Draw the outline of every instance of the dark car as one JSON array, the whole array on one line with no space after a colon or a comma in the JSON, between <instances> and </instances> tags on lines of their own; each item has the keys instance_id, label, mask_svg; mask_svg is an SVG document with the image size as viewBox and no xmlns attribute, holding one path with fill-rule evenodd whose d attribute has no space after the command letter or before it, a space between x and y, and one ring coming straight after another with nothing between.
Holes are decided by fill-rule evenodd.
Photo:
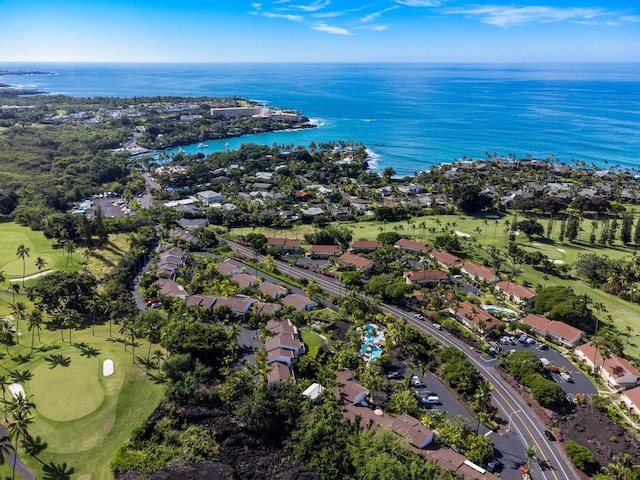
<instances>
[{"instance_id":1,"label":"dark car","mask_svg":"<svg viewBox=\"0 0 640 480\"><path fill-rule=\"evenodd\" d=\"M548 430L545 429L543 433L544 433L545 437L550 441L555 441L556 439L552 432Z\"/></svg>"},{"instance_id":2,"label":"dark car","mask_svg":"<svg viewBox=\"0 0 640 480\"><path fill-rule=\"evenodd\" d=\"M387 375L388 379L401 379L402 377L402 375L397 371L389 371Z\"/></svg>"},{"instance_id":3,"label":"dark car","mask_svg":"<svg viewBox=\"0 0 640 480\"><path fill-rule=\"evenodd\" d=\"M490 471L488 472L493 473L501 464L500 460L496 459L492 459L487 465L487 471Z\"/></svg>"}]
</instances>

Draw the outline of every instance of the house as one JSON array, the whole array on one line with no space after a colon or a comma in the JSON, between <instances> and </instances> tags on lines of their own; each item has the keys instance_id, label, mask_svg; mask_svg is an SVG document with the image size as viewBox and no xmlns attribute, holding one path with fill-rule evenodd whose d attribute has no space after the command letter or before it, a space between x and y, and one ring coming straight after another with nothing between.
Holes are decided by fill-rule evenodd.
<instances>
[{"instance_id":1,"label":"house","mask_svg":"<svg viewBox=\"0 0 640 480\"><path fill-rule=\"evenodd\" d=\"M471 262L465 262L460 271L464 274L468 276L477 281L485 281L492 284L498 282L500 279L494 272L493 270L487 267Z\"/></svg>"},{"instance_id":2,"label":"house","mask_svg":"<svg viewBox=\"0 0 640 480\"><path fill-rule=\"evenodd\" d=\"M200 243L200 239L194 235L187 231L182 228L171 228L168 233L168 238L175 240L180 240L186 243L196 244Z\"/></svg>"},{"instance_id":3,"label":"house","mask_svg":"<svg viewBox=\"0 0 640 480\"><path fill-rule=\"evenodd\" d=\"M333 391L339 403L343 402L354 405L366 403L365 401L369 391L358 382L355 380L353 372L347 369L344 369L337 372L337 387L333 387Z\"/></svg>"},{"instance_id":4,"label":"house","mask_svg":"<svg viewBox=\"0 0 640 480\"><path fill-rule=\"evenodd\" d=\"M312 300L305 296L300 294L289 294L282 299L282 305L289 305L293 307L298 311L308 311L313 309L317 305Z\"/></svg>"},{"instance_id":5,"label":"house","mask_svg":"<svg viewBox=\"0 0 640 480\"><path fill-rule=\"evenodd\" d=\"M530 288L521 286L511 281L501 281L496 284L496 289L503 292L513 301L522 305L527 305L532 304L536 296L536 292Z\"/></svg>"},{"instance_id":6,"label":"house","mask_svg":"<svg viewBox=\"0 0 640 480\"><path fill-rule=\"evenodd\" d=\"M233 264L228 261L221 262L217 266L217 270L220 275L226 276L238 274L242 273L242 269L239 267Z\"/></svg>"},{"instance_id":7,"label":"house","mask_svg":"<svg viewBox=\"0 0 640 480\"><path fill-rule=\"evenodd\" d=\"M433 285L441 283L449 283L449 276L440 270L422 270L418 271L407 271L402 274L406 283L410 285Z\"/></svg>"},{"instance_id":8,"label":"house","mask_svg":"<svg viewBox=\"0 0 640 480\"><path fill-rule=\"evenodd\" d=\"M195 197L200 201L206 204L209 204L221 202L223 199L223 194L210 190L205 191L197 192Z\"/></svg>"},{"instance_id":9,"label":"house","mask_svg":"<svg viewBox=\"0 0 640 480\"><path fill-rule=\"evenodd\" d=\"M434 436L434 432L426 427L417 419L407 414L402 414L392 420L391 430L406 438L410 444L419 449L423 449L433 441Z\"/></svg>"},{"instance_id":10,"label":"house","mask_svg":"<svg viewBox=\"0 0 640 480\"><path fill-rule=\"evenodd\" d=\"M339 264L345 265L349 267L354 267L357 271L362 272L367 271L373 268L374 264L372 261L366 258L353 254L347 252L341 255L337 260Z\"/></svg>"},{"instance_id":11,"label":"house","mask_svg":"<svg viewBox=\"0 0 640 480\"><path fill-rule=\"evenodd\" d=\"M301 247L300 240L281 238L269 238L267 241L267 248L281 248L284 252L297 254L298 253L302 253L302 249Z\"/></svg>"},{"instance_id":12,"label":"house","mask_svg":"<svg viewBox=\"0 0 640 480\"><path fill-rule=\"evenodd\" d=\"M288 293L287 289L281 286L274 284L270 282L263 282L258 286L258 290L265 295L274 299L280 298L284 296Z\"/></svg>"},{"instance_id":13,"label":"house","mask_svg":"<svg viewBox=\"0 0 640 480\"><path fill-rule=\"evenodd\" d=\"M281 309L281 305L276 303L266 302L257 302L253 305L257 305L258 311L262 315L273 315L277 310Z\"/></svg>"},{"instance_id":14,"label":"house","mask_svg":"<svg viewBox=\"0 0 640 480\"><path fill-rule=\"evenodd\" d=\"M290 367L296 360L296 353L292 350L281 348L276 349L272 350L267 353L267 366L275 362L280 362L285 364Z\"/></svg>"},{"instance_id":15,"label":"house","mask_svg":"<svg viewBox=\"0 0 640 480\"><path fill-rule=\"evenodd\" d=\"M640 385L640 372L627 360L614 355L603 358L600 352L589 342L576 348L575 353L584 363L592 369L596 368L602 378L609 387L616 391L620 391Z\"/></svg>"},{"instance_id":16,"label":"house","mask_svg":"<svg viewBox=\"0 0 640 480\"><path fill-rule=\"evenodd\" d=\"M621 402L628 408L633 411L638 415L640 415L640 386L637 386L622 393L620 397Z\"/></svg>"},{"instance_id":17,"label":"house","mask_svg":"<svg viewBox=\"0 0 640 480\"><path fill-rule=\"evenodd\" d=\"M257 278L252 275L244 273L238 273L231 276L231 281L237 283L240 289L241 289L257 285L259 281Z\"/></svg>"},{"instance_id":18,"label":"house","mask_svg":"<svg viewBox=\"0 0 640 480\"><path fill-rule=\"evenodd\" d=\"M269 320L266 325L266 329L271 333L275 335L282 333L289 334L299 339L298 334L298 330L296 326L292 324L290 320L285 320L275 319L273 320Z\"/></svg>"},{"instance_id":19,"label":"house","mask_svg":"<svg viewBox=\"0 0 640 480\"><path fill-rule=\"evenodd\" d=\"M456 307L449 310L459 321L472 330L484 333L497 326L501 321L478 306L468 301L463 301Z\"/></svg>"},{"instance_id":20,"label":"house","mask_svg":"<svg viewBox=\"0 0 640 480\"><path fill-rule=\"evenodd\" d=\"M231 297L219 297L217 301L215 306L216 308L220 307L225 306L229 307L234 315L238 315L244 318L253 304L257 302L256 299L244 296L233 296Z\"/></svg>"},{"instance_id":21,"label":"house","mask_svg":"<svg viewBox=\"0 0 640 480\"><path fill-rule=\"evenodd\" d=\"M462 259L448 252L438 250L440 251L433 251L429 254L438 264L442 266L450 269L455 267L459 268L463 266L464 262Z\"/></svg>"},{"instance_id":22,"label":"house","mask_svg":"<svg viewBox=\"0 0 640 480\"><path fill-rule=\"evenodd\" d=\"M308 258L317 259L327 259L334 256L338 256L342 254L342 247L335 245L309 245L305 254Z\"/></svg>"},{"instance_id":23,"label":"house","mask_svg":"<svg viewBox=\"0 0 640 480\"><path fill-rule=\"evenodd\" d=\"M395 247L407 252L422 254L427 254L431 249L429 246L421 242L403 238L397 241L394 245Z\"/></svg>"},{"instance_id":24,"label":"house","mask_svg":"<svg viewBox=\"0 0 640 480\"><path fill-rule=\"evenodd\" d=\"M366 253L375 251L383 246L382 242L378 241L359 240L357 241L351 241L349 244L349 251L353 253Z\"/></svg>"},{"instance_id":25,"label":"house","mask_svg":"<svg viewBox=\"0 0 640 480\"><path fill-rule=\"evenodd\" d=\"M535 314L529 314L522 320L526 325L530 326L533 332L540 337L545 338L551 338L556 340L568 347L574 347L581 341L584 332L563 322L550 320Z\"/></svg>"},{"instance_id":26,"label":"house","mask_svg":"<svg viewBox=\"0 0 640 480\"><path fill-rule=\"evenodd\" d=\"M191 307L196 306L205 308L211 311L217 300L217 297L208 295L205 296L201 295L190 295L186 300L186 306Z\"/></svg>"},{"instance_id":27,"label":"house","mask_svg":"<svg viewBox=\"0 0 640 480\"><path fill-rule=\"evenodd\" d=\"M268 384L273 385L287 381L291 381L295 382L295 378L291 369L289 366L281 362L273 362L270 366L268 377Z\"/></svg>"},{"instance_id":28,"label":"house","mask_svg":"<svg viewBox=\"0 0 640 480\"><path fill-rule=\"evenodd\" d=\"M167 297L178 298L184 300L188 297L188 293L186 291L182 286L172 280L160 279L156 282L160 287L159 294Z\"/></svg>"},{"instance_id":29,"label":"house","mask_svg":"<svg viewBox=\"0 0 640 480\"><path fill-rule=\"evenodd\" d=\"M298 358L305 350L304 345L297 337L297 335L286 333L278 333L269 338L265 343L265 348L268 353L275 350L282 349L289 350L295 353L294 354L295 358Z\"/></svg>"}]
</instances>

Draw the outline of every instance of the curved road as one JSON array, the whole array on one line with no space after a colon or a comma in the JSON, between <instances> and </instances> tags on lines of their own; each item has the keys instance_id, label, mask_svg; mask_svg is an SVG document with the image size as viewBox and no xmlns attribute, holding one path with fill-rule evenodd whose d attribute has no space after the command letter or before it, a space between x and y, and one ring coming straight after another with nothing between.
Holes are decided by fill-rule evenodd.
<instances>
[{"instance_id":1,"label":"curved road","mask_svg":"<svg viewBox=\"0 0 640 480\"><path fill-rule=\"evenodd\" d=\"M517 432L522 441L521 450L527 445L535 445L538 462L532 462L532 477L537 479L554 480L573 480L579 477L556 442L548 442L543 433L545 427L527 404L497 372L493 367L494 361L486 361L474 350L445 331L437 330L429 324L414 319L412 315L395 306L383 303L380 308L384 312L405 319L415 327L433 336L446 346L452 346L464 352L472 363L493 386L492 398L505 419L510 419L509 430ZM319 287L331 294L341 295L345 293L344 288L338 281L326 276L292 266L278 259L277 266L293 278L315 279ZM264 260L263 256L256 256L252 248L227 240L230 247L235 251L251 259Z\"/></svg>"}]
</instances>

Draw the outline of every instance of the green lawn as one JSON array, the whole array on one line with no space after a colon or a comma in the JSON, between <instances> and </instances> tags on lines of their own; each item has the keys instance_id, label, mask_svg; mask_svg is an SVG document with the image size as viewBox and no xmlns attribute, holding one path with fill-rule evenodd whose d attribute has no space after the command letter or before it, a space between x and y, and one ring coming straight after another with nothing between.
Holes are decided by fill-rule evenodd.
<instances>
[{"instance_id":1,"label":"green lawn","mask_svg":"<svg viewBox=\"0 0 640 480\"><path fill-rule=\"evenodd\" d=\"M314 358L317 356L324 342L324 340L321 336L314 332L309 329L300 329L300 336L308 351L307 354Z\"/></svg>"},{"instance_id":2,"label":"green lawn","mask_svg":"<svg viewBox=\"0 0 640 480\"><path fill-rule=\"evenodd\" d=\"M15 363L18 355L29 355L31 336L25 332L20 345L9 346L11 355L4 354L0 362L0 368L4 370L30 370L34 377L23 384L25 391L33 396L35 421L29 433L47 443L47 448L37 456L39 461L23 453L24 460L36 475L41 476L41 462L66 463L75 468L74 479L108 480L113 478L108 464L117 450L128 438L131 431L147 417L162 397L162 387L153 383L146 375L143 367L132 363L131 346L125 351L122 343L108 339L109 326L96 326L94 337L89 329L73 332L73 345L68 344L68 331L64 331L66 343L61 341L59 331L42 331L42 340L48 351L37 350L40 346L36 336L34 357L25 363ZM114 361L114 375L104 378L102 368L105 358ZM59 355L68 361L68 366L54 365L44 358ZM136 348L136 355L144 357L148 350L148 344L140 339Z\"/></svg>"}]
</instances>

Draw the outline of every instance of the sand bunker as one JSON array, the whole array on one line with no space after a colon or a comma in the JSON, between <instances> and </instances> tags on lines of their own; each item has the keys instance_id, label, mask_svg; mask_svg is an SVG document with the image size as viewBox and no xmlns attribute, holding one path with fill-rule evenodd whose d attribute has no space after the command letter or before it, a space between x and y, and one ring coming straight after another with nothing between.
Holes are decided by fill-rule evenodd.
<instances>
[{"instance_id":1,"label":"sand bunker","mask_svg":"<svg viewBox=\"0 0 640 480\"><path fill-rule=\"evenodd\" d=\"M557 259L552 261L554 262L552 263L556 264L561 265L559 264L564 264L564 261L562 260Z\"/></svg>"},{"instance_id":2,"label":"sand bunker","mask_svg":"<svg viewBox=\"0 0 640 480\"><path fill-rule=\"evenodd\" d=\"M23 388L20 384L16 383L8 384L8 388L14 398L15 399L17 399L21 395L24 399L25 397L25 393Z\"/></svg>"},{"instance_id":3,"label":"sand bunker","mask_svg":"<svg viewBox=\"0 0 640 480\"><path fill-rule=\"evenodd\" d=\"M557 248L557 252L558 251L562 253L565 253L565 250L560 248Z\"/></svg>"},{"instance_id":4,"label":"sand bunker","mask_svg":"<svg viewBox=\"0 0 640 480\"><path fill-rule=\"evenodd\" d=\"M454 231L455 235L459 237L466 238L470 237L470 235L459 231Z\"/></svg>"},{"instance_id":5,"label":"sand bunker","mask_svg":"<svg viewBox=\"0 0 640 480\"><path fill-rule=\"evenodd\" d=\"M111 376L114 372L114 365L112 360L110 359L105 359L103 363L103 376L108 377L106 376Z\"/></svg>"}]
</instances>

